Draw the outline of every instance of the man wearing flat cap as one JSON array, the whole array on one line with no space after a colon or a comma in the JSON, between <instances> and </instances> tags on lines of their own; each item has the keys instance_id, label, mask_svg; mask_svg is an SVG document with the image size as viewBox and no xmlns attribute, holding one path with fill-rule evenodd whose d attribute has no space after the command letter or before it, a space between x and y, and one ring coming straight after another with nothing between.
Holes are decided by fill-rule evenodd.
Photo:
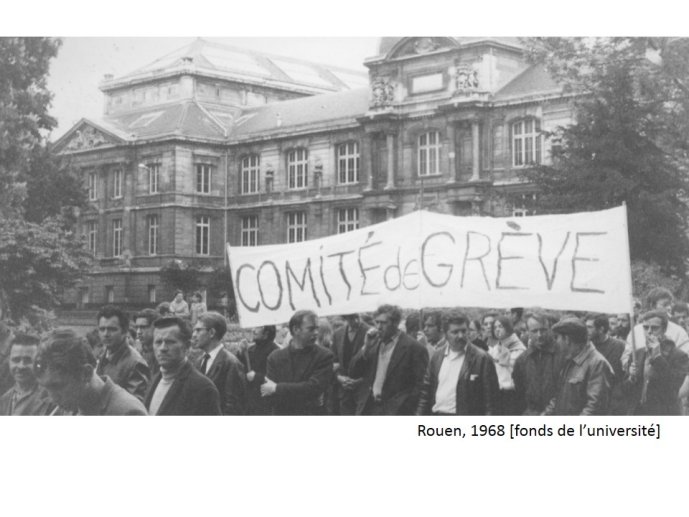
<instances>
[{"instance_id":1,"label":"man wearing flat cap","mask_svg":"<svg viewBox=\"0 0 689 517\"><path fill-rule=\"evenodd\" d=\"M545 415L604 415L608 413L610 398L614 375L611 367L604 357L588 340L587 329L584 323L576 318L565 318L552 327L552 332L556 336L557 344L564 349L566 359L560 377L557 394L551 400L544 412Z\"/></svg>"}]
</instances>

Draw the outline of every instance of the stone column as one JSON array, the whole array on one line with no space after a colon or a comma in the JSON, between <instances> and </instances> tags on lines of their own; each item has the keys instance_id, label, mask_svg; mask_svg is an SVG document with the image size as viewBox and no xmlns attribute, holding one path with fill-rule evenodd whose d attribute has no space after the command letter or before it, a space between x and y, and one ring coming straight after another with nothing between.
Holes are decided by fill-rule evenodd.
<instances>
[{"instance_id":1,"label":"stone column","mask_svg":"<svg viewBox=\"0 0 689 517\"><path fill-rule=\"evenodd\" d=\"M456 148L456 137L455 124L451 122L447 127L448 153L448 183L452 183L459 180L457 167Z\"/></svg>"},{"instance_id":2,"label":"stone column","mask_svg":"<svg viewBox=\"0 0 689 517\"><path fill-rule=\"evenodd\" d=\"M387 181L385 189L395 189L394 174L394 159L395 155L394 150L395 135L392 133L386 133L387 159Z\"/></svg>"},{"instance_id":3,"label":"stone column","mask_svg":"<svg viewBox=\"0 0 689 517\"><path fill-rule=\"evenodd\" d=\"M480 181L480 127L478 121L472 121L471 125L472 135L472 174L471 181Z\"/></svg>"},{"instance_id":4,"label":"stone column","mask_svg":"<svg viewBox=\"0 0 689 517\"><path fill-rule=\"evenodd\" d=\"M360 163L364 166L364 172L366 175L366 183L365 190L372 190L373 188L374 158L372 150L372 141L373 135L369 134L364 134L362 141L362 150Z\"/></svg>"}]
</instances>

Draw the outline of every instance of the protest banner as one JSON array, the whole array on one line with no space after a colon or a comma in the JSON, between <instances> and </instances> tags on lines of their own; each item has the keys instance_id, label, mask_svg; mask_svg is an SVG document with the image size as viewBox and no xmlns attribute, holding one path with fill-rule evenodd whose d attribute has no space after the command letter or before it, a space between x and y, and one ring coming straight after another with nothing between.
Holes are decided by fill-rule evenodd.
<instances>
[{"instance_id":1,"label":"protest banner","mask_svg":"<svg viewBox=\"0 0 689 517\"><path fill-rule=\"evenodd\" d=\"M420 211L343 234L298 243L249 247L227 247L240 323L243 328L286 322L296 310L311 309L321 316L371 311L381 304L388 303L411 309L427 307L540 307L563 310L581 310L614 313L629 312L632 298L626 208L622 206L604 211L516 218L463 217Z\"/></svg>"}]
</instances>

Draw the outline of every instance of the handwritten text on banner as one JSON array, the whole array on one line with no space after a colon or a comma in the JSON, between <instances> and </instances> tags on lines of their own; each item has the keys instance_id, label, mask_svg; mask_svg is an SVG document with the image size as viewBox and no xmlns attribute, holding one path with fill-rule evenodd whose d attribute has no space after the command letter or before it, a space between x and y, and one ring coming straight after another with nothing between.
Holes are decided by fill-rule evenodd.
<instances>
[{"instance_id":1,"label":"handwritten text on banner","mask_svg":"<svg viewBox=\"0 0 689 517\"><path fill-rule=\"evenodd\" d=\"M250 327L287 321L297 309L311 309L321 316L371 311L383 303L396 304L404 308L443 307L545 307L553 309L588 310L614 313L629 311L631 292L625 206L605 211L517 218L460 217L421 211L354 231L325 238L292 244L251 247L227 247L241 326Z\"/></svg>"}]
</instances>

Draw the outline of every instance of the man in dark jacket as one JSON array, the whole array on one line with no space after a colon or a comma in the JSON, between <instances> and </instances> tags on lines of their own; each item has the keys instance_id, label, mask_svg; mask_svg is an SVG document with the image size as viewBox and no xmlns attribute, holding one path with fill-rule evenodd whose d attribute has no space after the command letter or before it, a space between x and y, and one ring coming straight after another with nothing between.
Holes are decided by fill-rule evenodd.
<instances>
[{"instance_id":1,"label":"man in dark jacket","mask_svg":"<svg viewBox=\"0 0 689 517\"><path fill-rule=\"evenodd\" d=\"M212 380L219 392L221 410L223 415L242 415L246 413L246 382L243 365L232 353L226 350L221 340L227 330L227 324L225 318L217 312L206 312L197 317L192 336L192 345L202 352L194 362L194 366L202 373Z\"/></svg>"},{"instance_id":2,"label":"man in dark jacket","mask_svg":"<svg viewBox=\"0 0 689 517\"><path fill-rule=\"evenodd\" d=\"M415 414L428 362L428 353L425 347L400 330L401 311L398 307L390 305L382 305L377 310L374 317L375 326L366 333L364 345L351 361L350 375L355 378L362 377L364 381L364 386L357 402L356 414L377 415L411 415Z\"/></svg>"},{"instance_id":3,"label":"man in dark jacket","mask_svg":"<svg viewBox=\"0 0 689 517\"><path fill-rule=\"evenodd\" d=\"M610 325L608 316L603 314L588 314L585 318L589 339L595 347L605 358L612 368L614 374L610 405L608 412L611 415L622 415L627 414L627 410L624 396L622 392L622 382L624 375L621 359L625 349L625 342L610 335Z\"/></svg>"},{"instance_id":4,"label":"man in dark jacket","mask_svg":"<svg viewBox=\"0 0 689 517\"><path fill-rule=\"evenodd\" d=\"M290 320L289 327L292 339L287 347L272 352L268 358L266 378L260 389L262 396L270 398L274 415L325 415L325 391L333 375L333 355L331 351L316 344L316 339L318 334L317 315L311 311L297 311Z\"/></svg>"},{"instance_id":5,"label":"man in dark jacket","mask_svg":"<svg viewBox=\"0 0 689 517\"><path fill-rule=\"evenodd\" d=\"M488 415L495 414L498 397L499 388L496 370L493 359L485 352L468 342L469 320L462 312L452 312L444 318L443 325L445 344L434 352L425 375L423 386L416 411L416 415Z\"/></svg>"},{"instance_id":6,"label":"man in dark jacket","mask_svg":"<svg viewBox=\"0 0 689 517\"><path fill-rule=\"evenodd\" d=\"M120 309L113 306L105 306L99 312L97 316L99 334L101 342L105 346L105 350L98 362L96 370L98 375L106 375L119 385L143 401L150 378L150 370L148 365L141 355L131 346L126 342L129 328L129 319L126 313Z\"/></svg>"},{"instance_id":7,"label":"man in dark jacket","mask_svg":"<svg viewBox=\"0 0 689 517\"><path fill-rule=\"evenodd\" d=\"M145 400L146 407L151 415L221 415L218 391L213 382L194 368L187 358L192 332L187 320L177 317L164 317L154 322L154 351L161 370L153 379Z\"/></svg>"},{"instance_id":8,"label":"man in dark jacket","mask_svg":"<svg viewBox=\"0 0 689 517\"><path fill-rule=\"evenodd\" d=\"M536 312L528 313L525 319L528 342L528 349L518 357L515 363L512 375L521 412L526 415L540 415L557 392L558 381L560 372L564 363L564 350L555 343L550 332L550 322L545 314Z\"/></svg>"},{"instance_id":9,"label":"man in dark jacket","mask_svg":"<svg viewBox=\"0 0 689 517\"><path fill-rule=\"evenodd\" d=\"M554 325L552 330L556 336L558 345L564 348L566 359L559 380L558 391L545 409L544 414L549 415L607 415L608 411L613 380L613 371L609 364L588 340L588 334L585 324L577 318L567 318Z\"/></svg>"},{"instance_id":10,"label":"man in dark jacket","mask_svg":"<svg viewBox=\"0 0 689 517\"><path fill-rule=\"evenodd\" d=\"M641 319L645 337L645 346L637 348L635 353L628 363L624 386L625 390L632 400L634 415L680 415L679 390L689 371L689 356L677 348L674 342L665 336L668 324L667 312L655 310L644 314Z\"/></svg>"},{"instance_id":11,"label":"man in dark jacket","mask_svg":"<svg viewBox=\"0 0 689 517\"><path fill-rule=\"evenodd\" d=\"M36 358L35 369L39 384L48 391L51 399L63 412L81 415L117 416L146 415L146 411L141 401L115 383L107 376L98 376L95 371L96 359L90 346L84 339L78 337L75 332L69 329L58 329L51 332L41 344Z\"/></svg>"},{"instance_id":12,"label":"man in dark jacket","mask_svg":"<svg viewBox=\"0 0 689 517\"><path fill-rule=\"evenodd\" d=\"M370 327L361 321L357 313L344 315L345 325L335 331L333 337L333 349L335 353L335 371L338 388L336 392L337 409L336 414L347 415L355 415L356 402L361 395L361 391L365 388L363 378L353 378L350 373L352 359L363 346L365 336Z\"/></svg>"},{"instance_id":13,"label":"man in dark jacket","mask_svg":"<svg viewBox=\"0 0 689 517\"><path fill-rule=\"evenodd\" d=\"M241 348L244 352L240 358L244 361L247 372L246 376L247 380L247 412L251 415L270 415L272 411L269 398L262 397L260 391L260 386L264 383L267 370L267 361L270 354L279 349L278 345L274 342L276 334L276 327L272 325L262 327L258 327L253 330L253 335L254 341L251 346L245 339L241 344Z\"/></svg>"}]
</instances>

